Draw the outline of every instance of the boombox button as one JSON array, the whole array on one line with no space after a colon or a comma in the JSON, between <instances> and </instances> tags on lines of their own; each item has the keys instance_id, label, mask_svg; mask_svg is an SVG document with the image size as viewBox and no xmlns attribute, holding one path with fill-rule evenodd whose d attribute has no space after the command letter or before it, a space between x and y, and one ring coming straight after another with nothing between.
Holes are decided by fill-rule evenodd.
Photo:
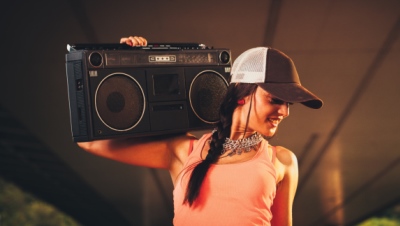
<instances>
[{"instance_id":1,"label":"boombox button","mask_svg":"<svg viewBox=\"0 0 400 226\"><path fill-rule=\"evenodd\" d=\"M76 87L77 91L81 91L83 88L83 84L82 79L77 79L76 82Z\"/></svg>"},{"instance_id":2,"label":"boombox button","mask_svg":"<svg viewBox=\"0 0 400 226\"><path fill-rule=\"evenodd\" d=\"M176 62L176 56L174 55L161 55L155 56L157 55L153 55L149 56L149 61L152 62Z\"/></svg>"}]
</instances>

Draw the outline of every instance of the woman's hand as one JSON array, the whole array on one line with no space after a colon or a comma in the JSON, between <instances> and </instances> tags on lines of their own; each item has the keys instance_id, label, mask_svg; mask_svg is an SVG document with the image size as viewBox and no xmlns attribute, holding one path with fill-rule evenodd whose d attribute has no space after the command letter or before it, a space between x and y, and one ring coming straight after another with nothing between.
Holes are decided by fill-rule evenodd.
<instances>
[{"instance_id":1,"label":"woman's hand","mask_svg":"<svg viewBox=\"0 0 400 226\"><path fill-rule=\"evenodd\" d=\"M124 43L130 46L147 46L147 40L145 38L138 36L130 36L128 37L122 37L120 40L121 45L123 43Z\"/></svg>"}]
</instances>

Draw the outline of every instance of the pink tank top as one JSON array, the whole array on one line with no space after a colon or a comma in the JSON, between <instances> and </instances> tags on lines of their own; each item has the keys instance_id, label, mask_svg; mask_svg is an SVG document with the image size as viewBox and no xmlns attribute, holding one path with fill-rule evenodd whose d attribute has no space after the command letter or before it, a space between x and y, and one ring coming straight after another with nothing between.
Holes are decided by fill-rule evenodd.
<instances>
[{"instance_id":1,"label":"pink tank top","mask_svg":"<svg viewBox=\"0 0 400 226\"><path fill-rule=\"evenodd\" d=\"M201 159L201 151L206 141L210 138L211 134L205 134L197 143L189 157L184 169L178 177L173 191L175 216L173 222L175 226L203 226L244 225L248 226L253 225L269 225L272 218L271 208L276 191L276 174L273 162L275 158L275 148L274 151L272 163L267 152L268 142L262 142L262 146L253 158L245 162L230 164L212 164L202 185L198 199L194 203L191 208L188 204L183 204L186 188L193 168Z\"/></svg>"}]
</instances>

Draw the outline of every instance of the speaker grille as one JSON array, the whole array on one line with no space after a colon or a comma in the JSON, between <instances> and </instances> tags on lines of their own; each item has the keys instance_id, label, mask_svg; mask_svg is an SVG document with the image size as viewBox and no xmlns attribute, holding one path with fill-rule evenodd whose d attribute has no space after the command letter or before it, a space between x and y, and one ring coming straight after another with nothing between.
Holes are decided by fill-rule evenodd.
<instances>
[{"instance_id":1,"label":"speaker grille","mask_svg":"<svg viewBox=\"0 0 400 226\"><path fill-rule=\"evenodd\" d=\"M191 107L193 111L199 119L207 123L216 123L219 119L219 107L226 93L228 84L222 75L217 72L209 70L206 70L196 75L191 84L189 92L189 98Z\"/></svg>"},{"instance_id":2,"label":"speaker grille","mask_svg":"<svg viewBox=\"0 0 400 226\"><path fill-rule=\"evenodd\" d=\"M145 108L145 97L142 89L138 82L134 78L127 74L121 73L114 73L105 77L98 86L95 95L95 107L99 118L109 128L116 131L126 131L132 129L138 124L143 116Z\"/></svg>"}]
</instances>

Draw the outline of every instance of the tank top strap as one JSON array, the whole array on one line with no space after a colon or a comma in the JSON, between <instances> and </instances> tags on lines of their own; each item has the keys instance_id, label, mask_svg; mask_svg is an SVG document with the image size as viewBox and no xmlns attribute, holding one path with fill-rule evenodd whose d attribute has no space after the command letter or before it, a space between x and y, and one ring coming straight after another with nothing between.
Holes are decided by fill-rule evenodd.
<instances>
[{"instance_id":1,"label":"tank top strap","mask_svg":"<svg viewBox=\"0 0 400 226\"><path fill-rule=\"evenodd\" d=\"M192 153L193 149L194 138L193 140L192 138L190 141L190 144L188 152L188 156Z\"/></svg>"},{"instance_id":2,"label":"tank top strap","mask_svg":"<svg viewBox=\"0 0 400 226\"><path fill-rule=\"evenodd\" d=\"M212 134L210 133L208 134L203 134L203 136L199 139L197 141L196 146L194 146L194 141L197 139L191 139L188 151L188 155L190 155L194 152L196 152L201 151L204 144L204 142L205 142L210 138ZM198 150L199 149L201 150Z\"/></svg>"},{"instance_id":3,"label":"tank top strap","mask_svg":"<svg viewBox=\"0 0 400 226\"><path fill-rule=\"evenodd\" d=\"M272 159L271 160L273 164L275 163L276 155L276 147L275 146L271 146L272 148Z\"/></svg>"}]
</instances>

